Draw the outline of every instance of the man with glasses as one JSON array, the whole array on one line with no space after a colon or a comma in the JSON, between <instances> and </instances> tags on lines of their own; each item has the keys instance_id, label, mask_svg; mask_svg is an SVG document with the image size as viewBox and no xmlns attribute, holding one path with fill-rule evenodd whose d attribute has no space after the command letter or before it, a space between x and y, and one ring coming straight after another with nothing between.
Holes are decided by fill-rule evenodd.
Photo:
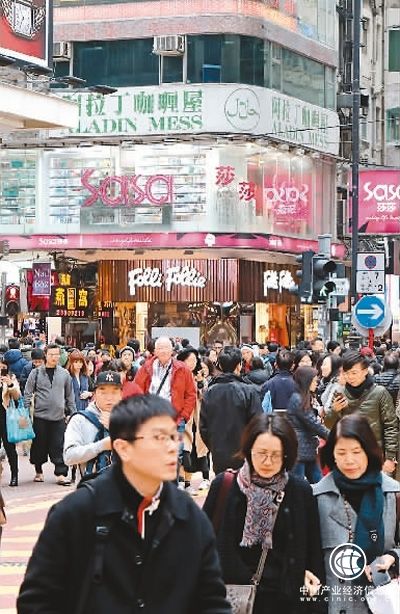
<instances>
[{"instance_id":1,"label":"man with glasses","mask_svg":"<svg viewBox=\"0 0 400 614\"><path fill-rule=\"evenodd\" d=\"M231 612L225 593L211 524L197 505L171 482L175 477L179 439L176 424L176 413L170 402L151 394L132 397L121 402L112 410L109 430L116 461L95 479L86 481L78 490L53 507L29 562L17 603L18 614L37 612L116 614L144 611L150 614L227 614Z\"/></svg>"},{"instance_id":2,"label":"man with glasses","mask_svg":"<svg viewBox=\"0 0 400 614\"><path fill-rule=\"evenodd\" d=\"M44 482L42 466L49 458L55 467L54 471L58 485L68 486L71 482L68 478L68 468L63 459L63 446L66 416L76 411L75 400L71 377L67 371L59 365L60 355L60 347L55 344L49 344L45 351L46 364L31 371L26 384L24 394L24 400L26 407L30 408L31 402L34 396L33 427L36 435L31 448L30 461L35 467L36 474L33 482Z\"/></svg>"}]
</instances>

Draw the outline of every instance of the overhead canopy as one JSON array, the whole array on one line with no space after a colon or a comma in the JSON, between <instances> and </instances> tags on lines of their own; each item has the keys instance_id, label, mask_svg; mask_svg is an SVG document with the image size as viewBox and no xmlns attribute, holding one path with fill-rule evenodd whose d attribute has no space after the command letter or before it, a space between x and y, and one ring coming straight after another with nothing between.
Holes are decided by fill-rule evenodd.
<instances>
[{"instance_id":1,"label":"overhead canopy","mask_svg":"<svg viewBox=\"0 0 400 614\"><path fill-rule=\"evenodd\" d=\"M78 105L74 102L52 95L3 83L0 83L0 131L7 131L19 129L35 129L42 128L46 129L59 128L75 128L78 123Z\"/></svg>"}]
</instances>

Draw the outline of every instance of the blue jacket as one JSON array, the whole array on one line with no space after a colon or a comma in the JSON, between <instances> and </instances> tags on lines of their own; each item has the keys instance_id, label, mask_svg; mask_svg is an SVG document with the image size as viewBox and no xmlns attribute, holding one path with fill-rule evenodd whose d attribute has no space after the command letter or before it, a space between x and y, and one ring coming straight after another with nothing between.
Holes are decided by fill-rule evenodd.
<instances>
[{"instance_id":1,"label":"blue jacket","mask_svg":"<svg viewBox=\"0 0 400 614\"><path fill-rule=\"evenodd\" d=\"M277 371L277 373L264 384L261 390L261 396L263 400L267 391L269 391L271 395L271 400L273 409L287 409L291 397L296 388L292 374L288 371Z\"/></svg>"},{"instance_id":2,"label":"blue jacket","mask_svg":"<svg viewBox=\"0 0 400 614\"><path fill-rule=\"evenodd\" d=\"M79 380L79 385L76 377L71 377L73 389L75 397L75 403L77 411L83 411L87 408L90 399L80 399L80 394L89 390L89 378L85 375L81 374Z\"/></svg>"},{"instance_id":3,"label":"blue jacket","mask_svg":"<svg viewBox=\"0 0 400 614\"><path fill-rule=\"evenodd\" d=\"M8 366L10 371L19 379L21 375L23 369L25 365L26 365L30 362L24 358L20 349L9 349L4 355L4 361Z\"/></svg>"}]
</instances>

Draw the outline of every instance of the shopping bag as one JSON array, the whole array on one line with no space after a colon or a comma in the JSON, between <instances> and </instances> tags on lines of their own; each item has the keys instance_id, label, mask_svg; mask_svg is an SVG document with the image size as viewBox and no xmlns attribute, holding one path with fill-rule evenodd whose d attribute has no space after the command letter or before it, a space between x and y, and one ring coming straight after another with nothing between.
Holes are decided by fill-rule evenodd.
<instances>
[{"instance_id":1,"label":"shopping bag","mask_svg":"<svg viewBox=\"0 0 400 614\"><path fill-rule=\"evenodd\" d=\"M31 440L35 438L35 434L33 429L29 411L25 406L22 398L20 398L16 404L12 398L6 411L7 438L10 443L17 443L28 440Z\"/></svg>"},{"instance_id":2,"label":"shopping bag","mask_svg":"<svg viewBox=\"0 0 400 614\"><path fill-rule=\"evenodd\" d=\"M387 584L377 587L366 593L366 598L369 608L373 614L399 614L400 602L400 583L399 579L395 579Z\"/></svg>"},{"instance_id":3,"label":"shopping bag","mask_svg":"<svg viewBox=\"0 0 400 614\"><path fill-rule=\"evenodd\" d=\"M273 412L273 408L272 403L271 394L269 390L267 390L265 394L264 398L262 402L262 407L263 413L270 414Z\"/></svg>"}]
</instances>

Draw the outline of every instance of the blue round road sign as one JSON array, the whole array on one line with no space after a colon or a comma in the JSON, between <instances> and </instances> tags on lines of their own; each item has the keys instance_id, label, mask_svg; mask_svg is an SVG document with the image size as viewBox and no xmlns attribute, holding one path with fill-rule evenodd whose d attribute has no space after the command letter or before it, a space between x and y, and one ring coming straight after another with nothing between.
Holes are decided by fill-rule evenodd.
<instances>
[{"instance_id":1,"label":"blue round road sign","mask_svg":"<svg viewBox=\"0 0 400 614\"><path fill-rule=\"evenodd\" d=\"M356 304L354 308L354 316L360 326L369 329L377 328L383 321L385 317L385 313L386 309L385 304L379 297L372 295L365 295Z\"/></svg>"}]
</instances>

